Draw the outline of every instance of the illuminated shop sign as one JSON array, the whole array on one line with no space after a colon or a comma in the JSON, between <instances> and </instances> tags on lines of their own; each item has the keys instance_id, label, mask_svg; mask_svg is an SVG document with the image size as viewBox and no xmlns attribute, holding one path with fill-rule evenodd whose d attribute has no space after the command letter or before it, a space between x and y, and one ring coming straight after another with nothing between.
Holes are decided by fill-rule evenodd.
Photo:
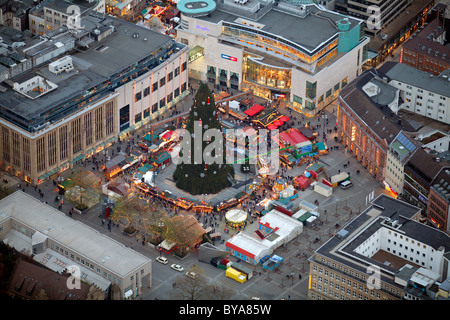
<instances>
[{"instance_id":1,"label":"illuminated shop sign","mask_svg":"<svg viewBox=\"0 0 450 320\"><path fill-rule=\"evenodd\" d=\"M221 57L224 59L230 60L236 62L237 62L237 58L236 57L228 56L230 55L221 54Z\"/></svg>"}]
</instances>

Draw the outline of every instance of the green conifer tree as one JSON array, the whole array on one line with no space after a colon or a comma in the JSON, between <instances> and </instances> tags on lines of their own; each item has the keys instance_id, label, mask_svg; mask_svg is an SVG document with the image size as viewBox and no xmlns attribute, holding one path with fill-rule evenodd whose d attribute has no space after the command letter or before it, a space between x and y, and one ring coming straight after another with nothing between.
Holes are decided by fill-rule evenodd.
<instances>
[{"instance_id":1,"label":"green conifer tree","mask_svg":"<svg viewBox=\"0 0 450 320\"><path fill-rule=\"evenodd\" d=\"M225 140L224 138L219 151L215 149L211 152L211 156L218 156L218 163L209 164L205 164L205 160L202 156L202 163L194 163L194 153L202 153L208 145L214 141L213 137L202 142L201 146L194 144L194 132L198 132L199 128L194 128L195 125L199 126L201 121L201 137L209 129L216 129L221 131L221 124L218 118L218 111L216 107L213 94L206 83L201 83L195 97L186 125L186 134L190 134L190 138L192 142L190 146L190 150L182 150L181 153L190 151L191 163L179 163L173 175L177 187L194 195L203 194L213 194L231 186L230 177L234 177L234 167L225 163Z\"/></svg>"}]
</instances>

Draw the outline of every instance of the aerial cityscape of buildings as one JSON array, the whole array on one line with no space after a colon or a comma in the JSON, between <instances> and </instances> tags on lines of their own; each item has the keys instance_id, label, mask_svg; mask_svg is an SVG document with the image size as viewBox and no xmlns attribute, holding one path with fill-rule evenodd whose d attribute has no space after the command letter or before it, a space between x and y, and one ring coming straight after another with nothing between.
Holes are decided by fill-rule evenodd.
<instances>
[{"instance_id":1,"label":"aerial cityscape of buildings","mask_svg":"<svg viewBox=\"0 0 450 320\"><path fill-rule=\"evenodd\" d=\"M362 1L328 0L6 0L0 1L0 252L1 298L36 300L450 300L450 44L446 31L450 28L450 10L446 1L430 0ZM218 161L212 165L204 159L185 166L180 176L174 156L194 158L205 151ZM277 171L264 153L252 157L251 146L266 143L276 152ZM180 180L201 185L202 195L180 187ZM193 137L203 145L183 149ZM220 147L213 149L220 135ZM219 159L234 159L224 164Z\"/></svg>"}]
</instances>

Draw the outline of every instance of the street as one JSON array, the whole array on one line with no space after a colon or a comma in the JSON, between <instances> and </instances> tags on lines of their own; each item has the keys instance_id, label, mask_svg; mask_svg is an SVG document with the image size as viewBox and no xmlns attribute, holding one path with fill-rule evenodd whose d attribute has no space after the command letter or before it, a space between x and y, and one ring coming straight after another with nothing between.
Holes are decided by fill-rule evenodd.
<instances>
[{"instance_id":1,"label":"street","mask_svg":"<svg viewBox=\"0 0 450 320\"><path fill-rule=\"evenodd\" d=\"M234 294L229 299L246 300L256 297L266 300L277 300L282 299L307 300L309 266L308 259L318 247L328 240L333 234L366 208L366 196L374 190L376 196L387 191L366 171L360 165L334 138L336 133L332 129L331 133L326 133L326 143L330 150L327 155L320 156L319 162L323 163L330 176L342 171L349 172L354 186L346 190L334 188L332 197L327 198L313 191L311 187L299 192L299 196L293 202L293 211L298 211L298 203L303 200L313 203L317 200L319 204L320 220L314 227L304 227L302 234L284 246L277 249L274 253L284 258L284 262L273 272L268 272L259 265L255 267L252 278L241 284L225 276L225 271L197 260L197 252L192 252L183 259L171 254L166 256L170 263L163 265L154 260L160 253L150 245L144 244L140 241L140 233L131 237L123 233L124 226L115 226L110 229L103 223L102 202L91 208L84 214L71 214L71 218L81 222L152 259L153 261L152 285L150 289L144 285L142 295L137 299L152 300L156 299L165 300L174 298L173 282L179 277L184 277L184 273L180 273L170 268L171 263L181 264L185 270L195 265L201 268L209 283L234 289ZM50 179L36 188L19 181L17 187L69 215L73 203L54 201L59 189ZM337 107L333 101L325 110L329 125L325 127L324 118L319 117L304 119L281 104L279 108L279 112L292 118L297 128L309 121L311 126L320 125L319 132L326 131L334 128ZM175 166L171 163L157 178L157 185L167 189L176 194L170 181ZM189 95L169 114L164 116L166 120L176 112L175 119L189 110L193 97ZM199 222L206 218L215 223L217 230L222 231L226 228L225 221L209 215L202 216ZM306 165L285 169L285 176L296 177L304 172ZM215 245L221 249L225 249L225 241L239 231L232 230L222 234L222 241L216 241ZM110 155L119 146L123 152L127 146L135 147L128 141L113 144L108 151ZM259 227L256 218L249 218L254 220L241 232L251 234ZM145 126L136 131L131 137L135 137L135 145L139 140L137 136L144 137L146 130ZM238 183L249 178L236 170ZM104 179L104 173L95 169L94 174ZM261 98L255 97L254 103L264 103ZM66 179L71 173L70 169L62 174ZM178 214L193 214L181 210ZM232 191L235 195L243 186ZM122 176L117 180L122 181L127 178ZM237 261L232 256L229 261ZM323 141L320 133L318 140ZM203 298L212 299L213 295ZM195 82L191 83L195 89ZM100 154L97 158L104 158ZM229 193L223 197L229 197Z\"/></svg>"}]
</instances>

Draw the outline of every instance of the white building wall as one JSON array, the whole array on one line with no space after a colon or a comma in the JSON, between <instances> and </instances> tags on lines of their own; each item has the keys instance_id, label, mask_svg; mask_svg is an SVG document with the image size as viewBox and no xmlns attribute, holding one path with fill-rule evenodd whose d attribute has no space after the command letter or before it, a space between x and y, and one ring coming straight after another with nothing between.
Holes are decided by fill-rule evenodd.
<instances>
[{"instance_id":1,"label":"white building wall","mask_svg":"<svg viewBox=\"0 0 450 320\"><path fill-rule=\"evenodd\" d=\"M362 53L364 45L370 41L368 39L341 57L334 63L322 69L321 71L314 75L309 74L297 68L292 68L291 91L290 101L292 104L295 95L302 98L303 102L303 108L305 107L306 89L306 82L308 81L312 83L317 82L316 105L317 107L319 97L323 96L323 100L325 101L327 91L331 89L332 95L334 95L330 102L336 98L337 98L338 90L334 91L334 86L339 83L339 90L342 90L342 82L345 78L347 84L349 83L361 74L362 61ZM360 59L358 66L358 50L360 51L359 55Z\"/></svg>"},{"instance_id":2,"label":"white building wall","mask_svg":"<svg viewBox=\"0 0 450 320\"><path fill-rule=\"evenodd\" d=\"M387 152L387 159L384 176L386 181L393 190L399 194L403 194L404 176L404 167L402 163L394 156L392 152Z\"/></svg>"},{"instance_id":3,"label":"white building wall","mask_svg":"<svg viewBox=\"0 0 450 320\"><path fill-rule=\"evenodd\" d=\"M118 103L118 108L117 112L126 105L130 105L130 126L135 124L136 115L141 114L141 120L144 120L144 110L150 107L150 118L155 118L164 112L169 106L167 102L167 97L171 92L173 100L175 100L174 92L176 88L180 88L180 95L182 83L186 83L186 88L188 88L188 70L181 71L183 63L187 61L187 48L175 54L171 58L154 69L116 89L116 92L119 92ZM159 107L160 101L164 98L166 99L165 105L161 110ZM152 114L152 107L155 103L158 104L158 111ZM152 93L152 87L154 82L158 82L158 89ZM144 98L144 90L149 87L150 93ZM136 93L141 92L141 99L136 102ZM180 74L175 77L175 69L180 67ZM168 81L168 75L171 71L173 76L172 81ZM161 88L160 81L165 78L165 84ZM116 121L120 121L119 116Z\"/></svg>"},{"instance_id":4,"label":"white building wall","mask_svg":"<svg viewBox=\"0 0 450 320\"><path fill-rule=\"evenodd\" d=\"M393 79L389 83L400 90L400 97L405 101L399 108L445 123L450 124L450 94L447 96L443 96L439 94L416 87ZM449 83L449 89L450 87L450 81Z\"/></svg>"}]
</instances>

